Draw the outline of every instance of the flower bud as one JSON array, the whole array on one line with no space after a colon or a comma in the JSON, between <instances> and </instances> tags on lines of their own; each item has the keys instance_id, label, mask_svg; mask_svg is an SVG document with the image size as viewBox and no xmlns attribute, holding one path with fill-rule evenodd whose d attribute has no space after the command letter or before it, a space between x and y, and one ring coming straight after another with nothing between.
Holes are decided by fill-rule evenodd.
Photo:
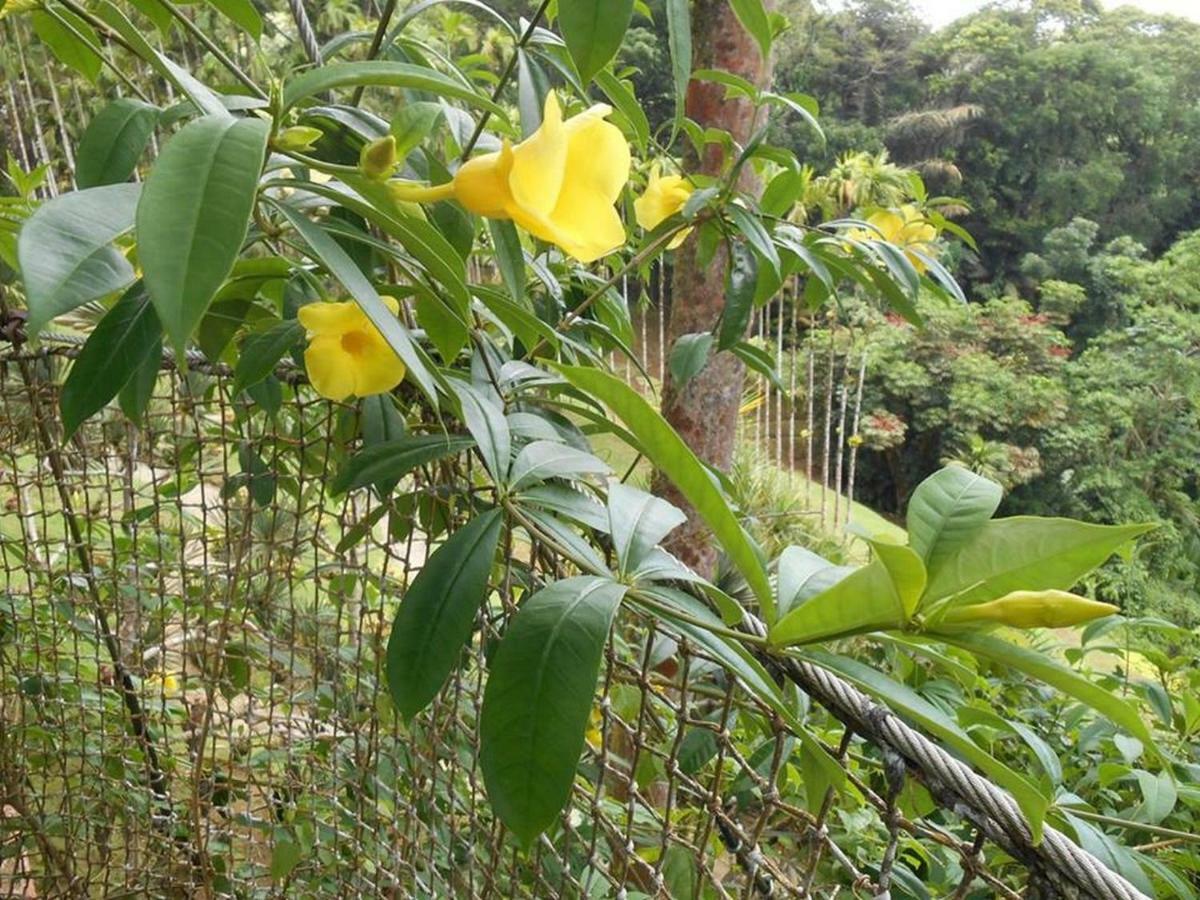
<instances>
[{"instance_id":1,"label":"flower bud","mask_svg":"<svg viewBox=\"0 0 1200 900\"><path fill-rule=\"evenodd\" d=\"M313 148L313 144L323 136L323 132L316 128L304 126L293 126L283 130L275 136L272 146L276 149L282 151L307 152Z\"/></svg>"},{"instance_id":2,"label":"flower bud","mask_svg":"<svg viewBox=\"0 0 1200 900\"><path fill-rule=\"evenodd\" d=\"M1016 591L989 602L958 607L949 611L942 621L943 625L964 626L995 624L1019 628L1047 627L1054 628L1074 626L1118 612L1119 608L1111 604L1091 600L1068 592L1057 590L1039 591Z\"/></svg>"},{"instance_id":3,"label":"flower bud","mask_svg":"<svg viewBox=\"0 0 1200 900\"><path fill-rule=\"evenodd\" d=\"M398 158L395 136L389 135L371 142L364 146L360 154L359 167L367 177L377 180L385 180L391 175L397 164Z\"/></svg>"}]
</instances>

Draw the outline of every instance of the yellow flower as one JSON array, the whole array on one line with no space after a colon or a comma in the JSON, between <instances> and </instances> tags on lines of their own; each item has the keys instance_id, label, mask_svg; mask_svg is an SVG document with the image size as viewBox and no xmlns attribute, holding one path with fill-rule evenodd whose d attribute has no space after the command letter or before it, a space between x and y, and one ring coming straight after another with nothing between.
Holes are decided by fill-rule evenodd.
<instances>
[{"instance_id":1,"label":"yellow flower","mask_svg":"<svg viewBox=\"0 0 1200 900\"><path fill-rule=\"evenodd\" d=\"M661 176L659 164L652 167L646 188L641 197L633 202L638 225L649 232L662 222L682 209L693 191L691 185L682 177L678 175ZM668 249L675 249L681 245L693 229L687 228L678 233L668 245Z\"/></svg>"},{"instance_id":2,"label":"yellow flower","mask_svg":"<svg viewBox=\"0 0 1200 900\"><path fill-rule=\"evenodd\" d=\"M1059 590L1015 591L993 601L952 609L945 618L945 624L962 625L1002 624L1017 628L1045 627L1050 628L1069 627L1118 612L1118 607Z\"/></svg>"},{"instance_id":3,"label":"yellow flower","mask_svg":"<svg viewBox=\"0 0 1200 900\"><path fill-rule=\"evenodd\" d=\"M162 676L155 674L151 674L145 678L143 683L147 691L154 692L160 691L165 694L174 694L178 692L180 687L179 679L174 674L169 674Z\"/></svg>"},{"instance_id":4,"label":"yellow flower","mask_svg":"<svg viewBox=\"0 0 1200 900\"><path fill-rule=\"evenodd\" d=\"M628 179L631 161L629 146L618 128L605 120L612 108L600 103L564 122L556 96L552 91L546 98L542 125L526 140L514 146L506 141L500 150L471 159L461 167L451 183L428 188L395 184L393 194L399 198L421 202L455 198L468 209L487 218L511 219L532 234L555 245L582 262L591 262L623 245L626 235L615 203Z\"/></svg>"},{"instance_id":5,"label":"yellow flower","mask_svg":"<svg viewBox=\"0 0 1200 900\"><path fill-rule=\"evenodd\" d=\"M904 249L909 260L917 271L922 273L926 271L927 265L916 253L931 257L936 255L936 248L933 242L937 236L937 229L925 219L922 213L912 205L905 205L895 211L887 210L874 213L865 220L878 231L858 230L851 235L860 240L882 240Z\"/></svg>"},{"instance_id":6,"label":"yellow flower","mask_svg":"<svg viewBox=\"0 0 1200 900\"><path fill-rule=\"evenodd\" d=\"M304 357L309 379L318 393L332 400L341 401L352 395L362 397L391 391L403 378L407 369L374 325L354 302L318 303L303 305L298 312L298 319L308 332L309 344ZM392 314L398 312L399 304L393 297L382 297Z\"/></svg>"}]
</instances>

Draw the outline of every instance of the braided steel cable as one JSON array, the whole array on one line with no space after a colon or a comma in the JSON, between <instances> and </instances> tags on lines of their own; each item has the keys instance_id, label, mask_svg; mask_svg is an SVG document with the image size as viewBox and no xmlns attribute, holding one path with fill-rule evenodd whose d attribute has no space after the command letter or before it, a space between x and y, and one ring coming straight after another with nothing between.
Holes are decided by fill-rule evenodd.
<instances>
[{"instance_id":1,"label":"braided steel cable","mask_svg":"<svg viewBox=\"0 0 1200 900\"><path fill-rule=\"evenodd\" d=\"M303 0L287 0L293 20L296 24L299 36L307 57L314 65L319 66L323 64L322 54L309 18L303 4Z\"/></svg>"}]
</instances>

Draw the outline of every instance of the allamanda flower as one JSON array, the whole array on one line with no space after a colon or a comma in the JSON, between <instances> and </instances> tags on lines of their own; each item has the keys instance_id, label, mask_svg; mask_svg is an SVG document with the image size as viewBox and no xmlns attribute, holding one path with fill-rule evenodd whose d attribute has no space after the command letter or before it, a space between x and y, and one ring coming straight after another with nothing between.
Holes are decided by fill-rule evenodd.
<instances>
[{"instance_id":1,"label":"allamanda flower","mask_svg":"<svg viewBox=\"0 0 1200 900\"><path fill-rule=\"evenodd\" d=\"M556 95L552 92L546 98L542 124L527 140L512 146L506 141L500 150L471 159L460 168L451 183L427 188L400 184L392 186L396 199L420 202L454 198L471 211L489 218L510 219L537 237L559 246L568 254L584 263L596 260L624 244L626 234L615 204L629 176L631 158L628 144L618 128L605 120L612 108L600 103L564 122Z\"/></svg>"},{"instance_id":2,"label":"allamanda flower","mask_svg":"<svg viewBox=\"0 0 1200 900\"><path fill-rule=\"evenodd\" d=\"M646 188L642 195L634 201L634 209L639 226L648 231L656 227L663 221L681 210L693 192L693 188L682 176L676 175L661 176L659 164L652 167ZM675 249L681 245L692 231L690 227L679 232L668 245L667 249Z\"/></svg>"},{"instance_id":3,"label":"allamanda flower","mask_svg":"<svg viewBox=\"0 0 1200 900\"><path fill-rule=\"evenodd\" d=\"M905 205L895 211L887 210L874 213L865 220L879 232L860 229L851 235L860 240L884 240L904 249L907 257L917 271L923 273L928 267L926 262L916 254L921 254L927 257L935 256L937 251L933 242L937 236L937 229L925 219L922 213L912 205Z\"/></svg>"},{"instance_id":4,"label":"allamanda flower","mask_svg":"<svg viewBox=\"0 0 1200 900\"><path fill-rule=\"evenodd\" d=\"M304 355L305 363L311 383L321 395L336 401L341 401L352 395L361 397L388 392L401 382L406 372L405 366L366 315L354 302L318 302L302 306L298 312L298 319L308 332L309 343ZM394 315L400 307L394 298L384 296L383 301Z\"/></svg>"}]
</instances>

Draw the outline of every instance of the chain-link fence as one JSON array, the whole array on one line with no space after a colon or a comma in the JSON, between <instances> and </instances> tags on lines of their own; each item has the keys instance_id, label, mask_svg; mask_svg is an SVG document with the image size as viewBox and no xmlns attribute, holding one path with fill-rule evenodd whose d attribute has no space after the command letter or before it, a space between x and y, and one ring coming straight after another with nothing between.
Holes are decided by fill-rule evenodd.
<instances>
[{"instance_id":1,"label":"chain-link fence","mask_svg":"<svg viewBox=\"0 0 1200 900\"><path fill-rule=\"evenodd\" d=\"M612 634L572 801L557 826L530 848L520 848L490 813L479 767L477 728L488 652L516 602L544 579L565 575L562 561L514 531L464 663L432 707L407 725L392 711L383 670L388 629L398 600L431 548L470 507L473 481L469 457L419 471L385 499L367 490L333 498L327 488L346 436L356 432L355 411L315 400L294 371L283 371L253 403L231 396L229 372L200 363L183 373L165 359L144 421L135 427L114 407L65 440L57 415L57 389L72 346L47 343L41 351L15 349L0 357L0 498L4 505L0 550L0 895L106 897L608 897L868 896L894 889L915 894L932 869L962 897L1013 896L1037 869L1018 840L984 866L983 838L1009 841L935 778L925 779L941 802L910 805L916 765L876 712L856 710L852 696L824 700L832 716L791 683L792 701L847 770L848 785L839 795L807 768L805 749L776 716L757 706L728 670L698 646L630 614Z\"/></svg>"}]
</instances>

